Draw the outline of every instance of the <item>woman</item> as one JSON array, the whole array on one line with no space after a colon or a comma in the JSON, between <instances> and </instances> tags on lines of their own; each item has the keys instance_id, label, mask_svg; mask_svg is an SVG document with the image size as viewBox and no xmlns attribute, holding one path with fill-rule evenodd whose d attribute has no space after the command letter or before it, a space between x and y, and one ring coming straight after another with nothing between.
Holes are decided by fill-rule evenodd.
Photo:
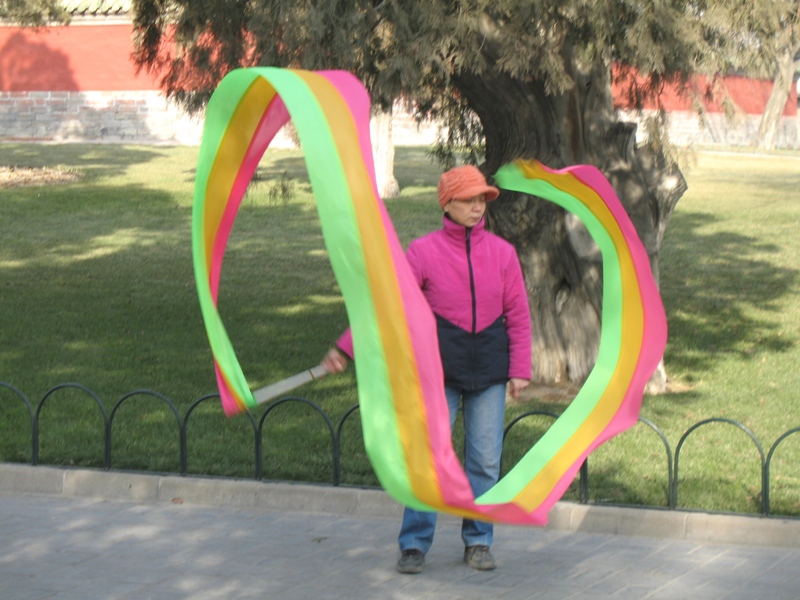
<instances>
[{"instance_id":1,"label":"woman","mask_svg":"<svg viewBox=\"0 0 800 600\"><path fill-rule=\"evenodd\" d=\"M415 240L409 245L406 255L418 283L436 317L440 351L445 378L445 393L449 406L451 431L460 405L464 416L465 444L465 470L476 498L490 489L498 481L502 448L506 388L514 399L528 385L531 374L531 327L527 294L516 251L510 243L485 230L486 202L496 199L500 191L489 184L476 166L467 165L448 170L440 177L437 196L443 211L443 228ZM424 558L433 541L437 514L406 508L399 538L401 556L396 569L402 573L420 573L424 565ZM495 562L490 551L493 535L493 524L464 518L461 536L465 545L464 560L470 567L480 570L494 570ZM353 355L351 339L347 330L323 359L323 364L329 372L342 372Z\"/></svg>"}]
</instances>

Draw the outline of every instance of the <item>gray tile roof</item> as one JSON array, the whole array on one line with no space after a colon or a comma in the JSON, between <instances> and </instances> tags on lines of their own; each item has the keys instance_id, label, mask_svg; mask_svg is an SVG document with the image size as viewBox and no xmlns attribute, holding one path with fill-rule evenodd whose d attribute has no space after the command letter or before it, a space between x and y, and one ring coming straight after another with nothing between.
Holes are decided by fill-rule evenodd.
<instances>
[{"instance_id":1,"label":"gray tile roof","mask_svg":"<svg viewBox=\"0 0 800 600\"><path fill-rule=\"evenodd\" d=\"M130 0L63 0L63 7L73 16L106 16L125 15L129 13L131 8L131 4Z\"/></svg>"}]
</instances>

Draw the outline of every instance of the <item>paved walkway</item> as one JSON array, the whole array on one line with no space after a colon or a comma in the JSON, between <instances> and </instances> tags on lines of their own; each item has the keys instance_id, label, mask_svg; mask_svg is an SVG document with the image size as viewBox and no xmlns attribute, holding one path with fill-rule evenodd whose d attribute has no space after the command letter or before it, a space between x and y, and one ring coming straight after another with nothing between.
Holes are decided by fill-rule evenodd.
<instances>
[{"instance_id":1,"label":"paved walkway","mask_svg":"<svg viewBox=\"0 0 800 600\"><path fill-rule=\"evenodd\" d=\"M443 516L423 574L414 576L396 574L398 520L395 511L373 511L377 515L305 512L300 502L297 511L259 506L199 505L178 496L159 503L8 490L14 478L0 468L0 596L1 600L184 599L200 600L253 598L276 599L578 599L800 599L800 546L761 546L673 539L659 535L620 535L569 530L497 526L493 549L499 568L489 573L471 571L463 564L458 519ZM324 491L312 486L273 486L272 495L299 493L305 496ZM226 482L203 480L202 485L218 487ZM757 524L765 525L765 519L749 519Z\"/></svg>"}]
</instances>

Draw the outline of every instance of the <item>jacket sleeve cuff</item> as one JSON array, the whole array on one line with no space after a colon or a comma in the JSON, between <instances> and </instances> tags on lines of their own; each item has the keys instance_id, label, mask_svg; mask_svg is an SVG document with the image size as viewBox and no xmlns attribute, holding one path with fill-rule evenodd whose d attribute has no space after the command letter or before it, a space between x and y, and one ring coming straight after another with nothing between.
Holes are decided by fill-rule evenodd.
<instances>
[{"instance_id":1,"label":"jacket sleeve cuff","mask_svg":"<svg viewBox=\"0 0 800 600\"><path fill-rule=\"evenodd\" d=\"M352 334L349 327L337 340L335 344L338 349L343 353L351 360L353 360L354 351L353 353Z\"/></svg>"},{"instance_id":2,"label":"jacket sleeve cuff","mask_svg":"<svg viewBox=\"0 0 800 600\"><path fill-rule=\"evenodd\" d=\"M512 362L509 366L509 371L508 373L509 379L514 378L522 379L530 381L532 376L532 370L530 364L516 364Z\"/></svg>"}]
</instances>

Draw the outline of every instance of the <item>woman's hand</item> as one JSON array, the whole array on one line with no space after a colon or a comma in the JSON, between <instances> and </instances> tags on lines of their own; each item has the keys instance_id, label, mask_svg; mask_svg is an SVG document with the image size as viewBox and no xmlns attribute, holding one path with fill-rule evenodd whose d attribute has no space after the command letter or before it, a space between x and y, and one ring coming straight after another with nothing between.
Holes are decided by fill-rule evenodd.
<instances>
[{"instance_id":1,"label":"woman's hand","mask_svg":"<svg viewBox=\"0 0 800 600\"><path fill-rule=\"evenodd\" d=\"M344 371L347 367L348 361L344 354L340 352L337 348L334 347L329 349L329 350L321 362L322 366L330 373L339 373Z\"/></svg>"},{"instance_id":2,"label":"woman's hand","mask_svg":"<svg viewBox=\"0 0 800 600\"><path fill-rule=\"evenodd\" d=\"M509 392L512 398L517 399L521 390L522 390L529 385L530 381L525 379L515 378L510 378L508 386Z\"/></svg>"}]
</instances>

